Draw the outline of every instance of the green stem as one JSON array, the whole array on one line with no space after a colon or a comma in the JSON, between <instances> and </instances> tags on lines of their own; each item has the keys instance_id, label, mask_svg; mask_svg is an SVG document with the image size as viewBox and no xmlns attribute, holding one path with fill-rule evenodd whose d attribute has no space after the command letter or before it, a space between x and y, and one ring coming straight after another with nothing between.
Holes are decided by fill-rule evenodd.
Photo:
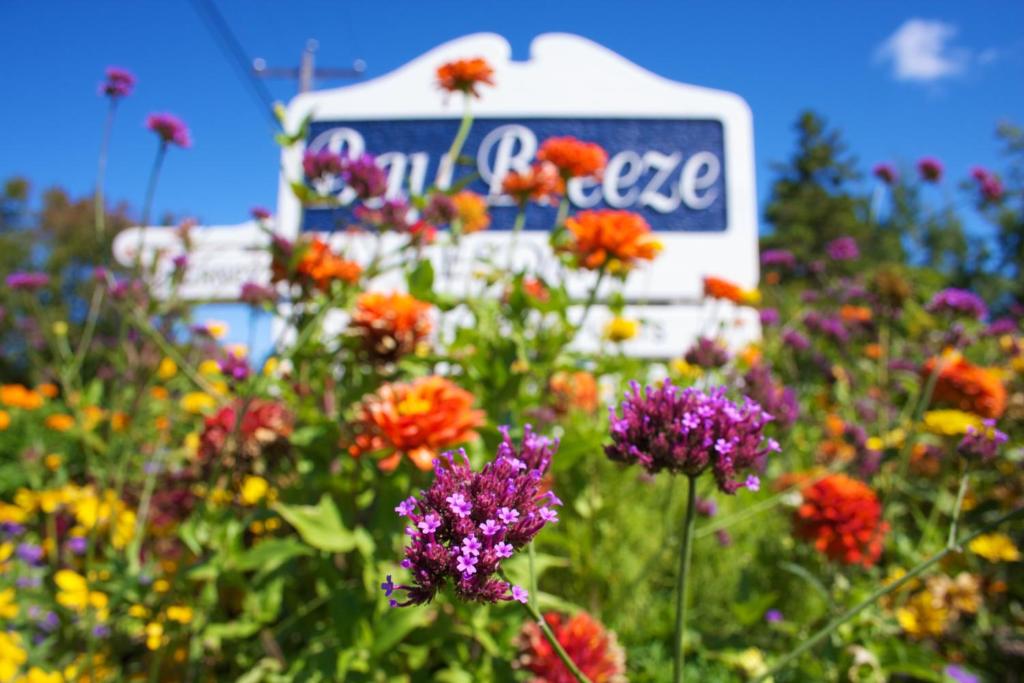
<instances>
[{"instance_id":1,"label":"green stem","mask_svg":"<svg viewBox=\"0 0 1024 683\"><path fill-rule=\"evenodd\" d=\"M568 216L570 205L569 200L567 195L565 195L560 202L556 216L556 219L554 229L556 230L563 226Z\"/></svg>"},{"instance_id":2,"label":"green stem","mask_svg":"<svg viewBox=\"0 0 1024 683\"><path fill-rule=\"evenodd\" d=\"M687 587L692 551L692 540L695 521L696 503L696 477L690 476L688 480L688 498L686 515L684 519L676 591L676 612L674 642L673 675L673 683L681 683L684 679L684 649L683 645L685 630L687 606L686 601Z\"/></svg>"},{"instance_id":3,"label":"green stem","mask_svg":"<svg viewBox=\"0 0 1024 683\"><path fill-rule=\"evenodd\" d=\"M969 469L968 464L963 464L958 492L953 510L951 523L946 547L951 550L956 547L955 541L956 541L958 523L965 495L967 490Z\"/></svg>"},{"instance_id":4,"label":"green stem","mask_svg":"<svg viewBox=\"0 0 1024 683\"><path fill-rule=\"evenodd\" d=\"M94 226L98 237L102 238L105 233L104 185L109 148L118 98L111 97L105 124L98 161L98 169L94 200Z\"/></svg>"},{"instance_id":5,"label":"green stem","mask_svg":"<svg viewBox=\"0 0 1024 683\"><path fill-rule=\"evenodd\" d=\"M448 165L450 163L451 175L449 181L454 180L454 171L463 146L471 128L473 119L471 109L471 97L467 93L464 97L464 113L457 133L447 154Z\"/></svg>"},{"instance_id":6,"label":"green stem","mask_svg":"<svg viewBox=\"0 0 1024 683\"><path fill-rule=\"evenodd\" d=\"M529 578L529 601L536 609L538 597L538 587L537 576L535 567L536 563L536 554L534 544L532 541L528 544Z\"/></svg>"},{"instance_id":7,"label":"green stem","mask_svg":"<svg viewBox=\"0 0 1024 683\"><path fill-rule=\"evenodd\" d=\"M137 249L135 268L137 276L142 274L142 254L145 244L146 229L148 226L156 189L163 161L166 155L167 143L161 142L151 170L144 202L141 222L139 243Z\"/></svg>"},{"instance_id":8,"label":"green stem","mask_svg":"<svg viewBox=\"0 0 1024 683\"><path fill-rule=\"evenodd\" d=\"M1013 519L1024 516L1024 507L1019 507L1005 514L962 539L952 547L947 547L914 567L899 579L887 585L880 587L859 603L831 621L774 664L772 668L756 679L755 683L765 681L784 669L806 652L810 650L844 624L882 598L896 591L941 561L949 554L978 537Z\"/></svg>"},{"instance_id":9,"label":"green stem","mask_svg":"<svg viewBox=\"0 0 1024 683\"><path fill-rule=\"evenodd\" d=\"M546 621L536 607L528 603L520 603L538 625L545 637L549 642L562 662L578 683L591 683L590 679L582 672L558 641L555 635Z\"/></svg>"},{"instance_id":10,"label":"green stem","mask_svg":"<svg viewBox=\"0 0 1024 683\"><path fill-rule=\"evenodd\" d=\"M590 311L596 301L600 287L606 274L606 269L602 266L598 273L597 279L587 299L583 313L577 327L577 332L582 330L587 319Z\"/></svg>"},{"instance_id":11,"label":"green stem","mask_svg":"<svg viewBox=\"0 0 1024 683\"><path fill-rule=\"evenodd\" d=\"M509 257L508 265L509 269L513 265L514 255L517 245L519 237L525 225L525 203L521 203L515 218L508 252Z\"/></svg>"}]
</instances>

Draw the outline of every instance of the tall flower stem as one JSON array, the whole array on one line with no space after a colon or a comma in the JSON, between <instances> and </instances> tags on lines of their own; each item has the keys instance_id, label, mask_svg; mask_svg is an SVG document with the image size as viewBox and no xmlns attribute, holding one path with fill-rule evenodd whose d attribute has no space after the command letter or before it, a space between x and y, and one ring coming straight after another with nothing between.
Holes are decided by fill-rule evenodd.
<instances>
[{"instance_id":1,"label":"tall flower stem","mask_svg":"<svg viewBox=\"0 0 1024 683\"><path fill-rule=\"evenodd\" d=\"M882 598L896 591L943 560L948 555L969 542L1009 521L1024 516L1024 507L1019 507L1005 514L954 544L947 547L923 561L894 582L881 586L862 601L828 623L775 663L773 667L756 679L755 683L761 683L786 668L801 656L813 648L844 624Z\"/></svg>"},{"instance_id":2,"label":"tall flower stem","mask_svg":"<svg viewBox=\"0 0 1024 683\"><path fill-rule=\"evenodd\" d=\"M556 230L563 226L568 216L570 204L567 194L560 201L556 217L554 229Z\"/></svg>"},{"instance_id":3,"label":"tall flower stem","mask_svg":"<svg viewBox=\"0 0 1024 683\"><path fill-rule=\"evenodd\" d=\"M674 637L673 678L674 683L681 683L684 679L684 649L683 644L687 612L686 596L688 579L692 553L692 541L696 515L696 477L690 476L688 480L688 490L687 509L683 524L676 592L676 612Z\"/></svg>"},{"instance_id":4,"label":"tall flower stem","mask_svg":"<svg viewBox=\"0 0 1024 683\"><path fill-rule=\"evenodd\" d=\"M602 266L598 273L598 276L586 302L580 321L577 326L577 331L581 331L588 317L589 313L597 299L598 293L606 273L606 269Z\"/></svg>"},{"instance_id":5,"label":"tall flower stem","mask_svg":"<svg viewBox=\"0 0 1024 683\"><path fill-rule=\"evenodd\" d=\"M537 608L528 602L526 603L520 603L526 611L530 614L531 618L535 621L545 637L549 642L559 658L578 683L591 683L590 679L582 672L558 641L557 638Z\"/></svg>"},{"instance_id":6,"label":"tall flower stem","mask_svg":"<svg viewBox=\"0 0 1024 683\"><path fill-rule=\"evenodd\" d=\"M473 119L471 108L471 97L467 93L464 97L464 108L463 115L460 125L446 156L446 163L450 172L448 174L449 187L454 175L454 171L456 166L464 144L471 128Z\"/></svg>"},{"instance_id":7,"label":"tall flower stem","mask_svg":"<svg viewBox=\"0 0 1024 683\"><path fill-rule=\"evenodd\" d=\"M521 203L514 220L511 238L508 250L508 268L512 267L515 253L520 235L524 229L526 213L526 203Z\"/></svg>"},{"instance_id":8,"label":"tall flower stem","mask_svg":"<svg viewBox=\"0 0 1024 683\"><path fill-rule=\"evenodd\" d=\"M142 258L142 254L145 244L145 229L148 225L155 195L156 188L163 162L168 146L166 141L161 141L149 178L142 214L141 229L135 267L138 274L141 274Z\"/></svg>"},{"instance_id":9,"label":"tall flower stem","mask_svg":"<svg viewBox=\"0 0 1024 683\"><path fill-rule=\"evenodd\" d=\"M98 160L98 168L94 199L94 225L98 238L102 238L105 233L104 186L109 149L118 98L111 96L106 119Z\"/></svg>"},{"instance_id":10,"label":"tall flower stem","mask_svg":"<svg viewBox=\"0 0 1024 683\"><path fill-rule=\"evenodd\" d=\"M964 499L967 489L969 468L965 463L963 466L957 495L953 510L952 517L946 548L950 550L954 549L956 546L957 529Z\"/></svg>"},{"instance_id":11,"label":"tall flower stem","mask_svg":"<svg viewBox=\"0 0 1024 683\"><path fill-rule=\"evenodd\" d=\"M538 597L538 583L536 571L536 553L534 544L531 540L527 547L528 553L529 577L529 599L531 604L536 608Z\"/></svg>"}]
</instances>

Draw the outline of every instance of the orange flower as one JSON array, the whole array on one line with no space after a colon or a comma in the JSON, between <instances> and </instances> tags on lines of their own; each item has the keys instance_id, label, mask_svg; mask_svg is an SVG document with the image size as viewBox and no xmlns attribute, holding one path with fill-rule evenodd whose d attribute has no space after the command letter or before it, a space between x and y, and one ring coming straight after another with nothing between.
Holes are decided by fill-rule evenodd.
<instances>
[{"instance_id":1,"label":"orange flower","mask_svg":"<svg viewBox=\"0 0 1024 683\"><path fill-rule=\"evenodd\" d=\"M505 176L502 186L502 191L516 200L521 207L531 200L543 203L553 203L556 196L564 193L564 184L558 175L556 167L550 164L535 164L527 171L523 172L511 171Z\"/></svg>"},{"instance_id":2,"label":"orange flower","mask_svg":"<svg viewBox=\"0 0 1024 683\"><path fill-rule=\"evenodd\" d=\"M561 371L552 375L549 385L553 395L555 411L561 414L565 414L574 409L589 413L596 411L599 400L598 386L594 375L586 371L567 372Z\"/></svg>"},{"instance_id":3,"label":"orange flower","mask_svg":"<svg viewBox=\"0 0 1024 683\"><path fill-rule=\"evenodd\" d=\"M19 384L9 384L0 386L0 403L9 407L18 408L26 410L35 410L42 406L44 400L42 395Z\"/></svg>"},{"instance_id":4,"label":"orange flower","mask_svg":"<svg viewBox=\"0 0 1024 683\"><path fill-rule=\"evenodd\" d=\"M617 642L616 636L590 615L581 611L567 618L557 613L546 613L544 618L558 642L586 677L594 683L625 683L625 653ZM529 620L524 626L517 641L520 652L517 665L533 674L530 683L572 683L576 680L561 661L537 624Z\"/></svg>"},{"instance_id":5,"label":"orange flower","mask_svg":"<svg viewBox=\"0 0 1024 683\"><path fill-rule=\"evenodd\" d=\"M570 136L549 138L543 142L537 154L537 159L542 162L548 162L557 167L561 176L566 179L580 177L600 177L608 161L608 154L599 144L586 142Z\"/></svg>"},{"instance_id":6,"label":"orange flower","mask_svg":"<svg viewBox=\"0 0 1024 683\"><path fill-rule=\"evenodd\" d=\"M47 416L44 422L45 426L49 429L60 432L65 432L69 430L74 426L75 422L73 416L66 414L58 413Z\"/></svg>"},{"instance_id":7,"label":"orange flower","mask_svg":"<svg viewBox=\"0 0 1024 683\"><path fill-rule=\"evenodd\" d=\"M864 348L864 352L867 357L873 360L876 360L880 358L882 354L882 346L877 343L869 343Z\"/></svg>"},{"instance_id":8,"label":"orange flower","mask_svg":"<svg viewBox=\"0 0 1024 683\"><path fill-rule=\"evenodd\" d=\"M376 360L393 361L415 350L417 344L428 336L432 328L429 313L432 306L405 293L395 292L388 294L376 292L368 292L360 295L357 299L351 325L363 341L365 350Z\"/></svg>"},{"instance_id":9,"label":"orange flower","mask_svg":"<svg viewBox=\"0 0 1024 683\"><path fill-rule=\"evenodd\" d=\"M428 470L440 450L468 441L476 436L474 429L484 423L484 412L472 408L474 396L445 378L438 376L429 376L416 379L410 383L393 383L384 385L374 394L363 399L358 412L357 435L349 451L354 457L369 451L386 450L388 455L378 464L382 470L391 471L397 467L403 454L409 457L420 470Z\"/></svg>"},{"instance_id":10,"label":"orange flower","mask_svg":"<svg viewBox=\"0 0 1024 683\"><path fill-rule=\"evenodd\" d=\"M484 58L474 58L454 61L444 64L437 69L438 84L443 89L449 92L461 92L476 97L480 97L476 89L478 84L494 85L492 68Z\"/></svg>"},{"instance_id":11,"label":"orange flower","mask_svg":"<svg viewBox=\"0 0 1024 683\"><path fill-rule=\"evenodd\" d=\"M653 260L662 248L661 244L652 237L650 227L640 215L628 211L605 209L584 211L566 220L566 226L574 241L564 248L574 254L577 266L593 270L607 266L614 271L627 270L633 266L637 260Z\"/></svg>"},{"instance_id":12,"label":"orange flower","mask_svg":"<svg viewBox=\"0 0 1024 683\"><path fill-rule=\"evenodd\" d=\"M739 305L747 305L756 303L761 299L757 289L746 289L735 283L722 278L711 276L704 276L703 281L704 297L729 301Z\"/></svg>"},{"instance_id":13,"label":"orange flower","mask_svg":"<svg viewBox=\"0 0 1024 683\"><path fill-rule=\"evenodd\" d=\"M464 190L457 193L451 198L456 210L457 217L461 224L462 234L470 234L484 230L489 227L491 222L486 199L477 193L468 190Z\"/></svg>"},{"instance_id":14,"label":"orange flower","mask_svg":"<svg viewBox=\"0 0 1024 683\"><path fill-rule=\"evenodd\" d=\"M47 398L55 398L58 394L59 391L57 386L52 383L43 383L36 386L35 389L38 393Z\"/></svg>"},{"instance_id":15,"label":"orange flower","mask_svg":"<svg viewBox=\"0 0 1024 683\"><path fill-rule=\"evenodd\" d=\"M816 549L831 559L847 564L859 564L870 567L877 561L881 553L883 540L889 528L887 523L882 519L881 506L874 491L864 483L842 474L828 476L804 488L802 492L803 502L797 510L795 518L796 536L813 541Z\"/></svg>"},{"instance_id":16,"label":"orange flower","mask_svg":"<svg viewBox=\"0 0 1024 683\"><path fill-rule=\"evenodd\" d=\"M872 310L868 307L864 306L845 305L840 308L840 316L843 321L853 323L867 323L871 321L873 316Z\"/></svg>"},{"instance_id":17,"label":"orange flower","mask_svg":"<svg viewBox=\"0 0 1024 683\"><path fill-rule=\"evenodd\" d=\"M925 382L937 368L939 373L932 396L932 404L948 404L959 409L974 413L982 417L996 419L1002 416L1007 404L1007 392L1000 379L991 371L973 364L958 355L951 358L940 359L934 358L928 360L924 365L922 372Z\"/></svg>"},{"instance_id":18,"label":"orange flower","mask_svg":"<svg viewBox=\"0 0 1024 683\"><path fill-rule=\"evenodd\" d=\"M349 283L357 282L362 271L361 266L355 262L346 260L333 253L328 244L319 238L313 238L303 252L296 269L300 276L309 280L321 291L327 291L334 280L339 280Z\"/></svg>"}]
</instances>

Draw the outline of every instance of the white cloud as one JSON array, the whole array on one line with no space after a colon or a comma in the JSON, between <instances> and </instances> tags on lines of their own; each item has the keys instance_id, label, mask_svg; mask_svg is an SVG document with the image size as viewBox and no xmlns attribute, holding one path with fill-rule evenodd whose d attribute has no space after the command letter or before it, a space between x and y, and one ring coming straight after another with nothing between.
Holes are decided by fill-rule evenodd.
<instances>
[{"instance_id":1,"label":"white cloud","mask_svg":"<svg viewBox=\"0 0 1024 683\"><path fill-rule=\"evenodd\" d=\"M964 73L971 61L971 51L951 44L959 30L955 25L940 21L915 18L906 21L875 50L876 62L891 62L893 76L896 80L930 82Z\"/></svg>"}]
</instances>

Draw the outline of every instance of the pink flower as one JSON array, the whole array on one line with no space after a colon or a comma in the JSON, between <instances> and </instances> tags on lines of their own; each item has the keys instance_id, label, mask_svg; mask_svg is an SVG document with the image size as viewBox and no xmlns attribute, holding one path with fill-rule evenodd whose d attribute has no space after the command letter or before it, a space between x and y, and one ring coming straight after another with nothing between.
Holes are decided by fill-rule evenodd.
<instances>
[{"instance_id":1,"label":"pink flower","mask_svg":"<svg viewBox=\"0 0 1024 683\"><path fill-rule=\"evenodd\" d=\"M937 159L933 157L923 157L918 161L917 166L921 179L927 182L935 183L940 181L943 174L944 168L941 162Z\"/></svg>"},{"instance_id":2,"label":"pink flower","mask_svg":"<svg viewBox=\"0 0 1024 683\"><path fill-rule=\"evenodd\" d=\"M182 148L190 148L192 143L189 130L183 121L174 115L167 113L155 113L149 115L146 120L146 127L157 134L160 138L163 145L174 144Z\"/></svg>"},{"instance_id":3,"label":"pink flower","mask_svg":"<svg viewBox=\"0 0 1024 683\"><path fill-rule=\"evenodd\" d=\"M130 95L136 83L136 79L134 75L128 71L119 67L113 66L109 66L106 70L106 80L99 86L99 93L114 99Z\"/></svg>"},{"instance_id":4,"label":"pink flower","mask_svg":"<svg viewBox=\"0 0 1024 683\"><path fill-rule=\"evenodd\" d=\"M898 173L892 164L883 162L875 165L872 172L874 176L886 184L891 185L896 181Z\"/></svg>"}]
</instances>

